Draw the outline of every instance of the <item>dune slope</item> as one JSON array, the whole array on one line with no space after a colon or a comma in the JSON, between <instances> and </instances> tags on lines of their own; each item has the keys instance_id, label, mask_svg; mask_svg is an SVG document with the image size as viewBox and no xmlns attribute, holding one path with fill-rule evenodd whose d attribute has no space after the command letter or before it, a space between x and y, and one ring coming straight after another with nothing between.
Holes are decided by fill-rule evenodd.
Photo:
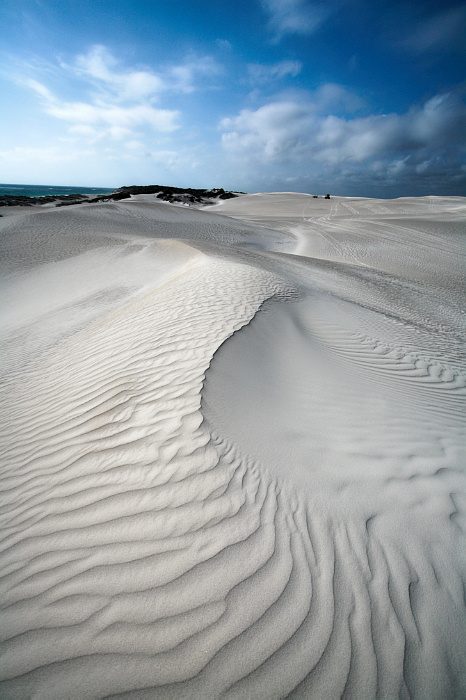
<instances>
[{"instance_id":1,"label":"dune slope","mask_svg":"<svg viewBox=\"0 0 466 700\"><path fill-rule=\"evenodd\" d=\"M384 200L333 198L329 201L289 192L238 197L201 211L135 198L127 202L10 213L0 220L4 261L1 408L1 698L355 698L460 698L464 694L464 574L465 482L464 400L465 396L463 291L465 201L457 197Z\"/></svg>"}]
</instances>

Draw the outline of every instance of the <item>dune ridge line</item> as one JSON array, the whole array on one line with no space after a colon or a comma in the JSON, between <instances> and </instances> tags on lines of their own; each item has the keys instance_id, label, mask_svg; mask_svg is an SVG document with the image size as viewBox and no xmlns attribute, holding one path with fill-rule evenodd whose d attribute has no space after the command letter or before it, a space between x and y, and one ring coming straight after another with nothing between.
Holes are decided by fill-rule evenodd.
<instances>
[{"instance_id":1,"label":"dune ridge line","mask_svg":"<svg viewBox=\"0 0 466 700\"><path fill-rule=\"evenodd\" d=\"M461 198L329 199L294 193L262 193L226 199L203 209L162 202L150 194L134 194L131 199L57 208L9 209L0 222L4 274L0 289L6 309L3 319L0 442L1 465L0 686L2 698L338 698L460 698L464 691L464 574L465 482L464 403L466 392L463 285L465 200Z\"/></svg>"}]
</instances>

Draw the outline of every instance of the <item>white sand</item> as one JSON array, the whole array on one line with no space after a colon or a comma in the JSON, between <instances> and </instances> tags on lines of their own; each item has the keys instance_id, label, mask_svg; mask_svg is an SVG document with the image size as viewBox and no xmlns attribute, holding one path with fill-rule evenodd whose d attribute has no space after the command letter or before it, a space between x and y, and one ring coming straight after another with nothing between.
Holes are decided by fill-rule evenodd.
<instances>
[{"instance_id":1,"label":"white sand","mask_svg":"<svg viewBox=\"0 0 466 700\"><path fill-rule=\"evenodd\" d=\"M465 455L464 272L466 200L460 198L324 199L292 193L247 195L201 210L135 197L129 202L14 211L0 219L4 266L2 279L1 488L1 698L53 700L96 698L354 698L461 698L464 693L464 605Z\"/></svg>"}]
</instances>

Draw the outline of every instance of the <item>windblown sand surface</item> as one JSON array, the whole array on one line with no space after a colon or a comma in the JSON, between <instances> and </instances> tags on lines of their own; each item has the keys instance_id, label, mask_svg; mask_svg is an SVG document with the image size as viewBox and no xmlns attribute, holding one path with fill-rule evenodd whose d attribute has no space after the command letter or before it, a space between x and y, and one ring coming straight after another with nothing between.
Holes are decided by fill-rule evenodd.
<instances>
[{"instance_id":1,"label":"windblown sand surface","mask_svg":"<svg viewBox=\"0 0 466 700\"><path fill-rule=\"evenodd\" d=\"M0 220L4 265L2 278L1 491L1 699L173 698L311 698L322 699L461 698L464 692L464 604L465 455L464 272L466 201L460 198L318 199L303 194L274 193L244 196L201 210L157 202L142 196L126 202L10 212Z\"/></svg>"}]
</instances>

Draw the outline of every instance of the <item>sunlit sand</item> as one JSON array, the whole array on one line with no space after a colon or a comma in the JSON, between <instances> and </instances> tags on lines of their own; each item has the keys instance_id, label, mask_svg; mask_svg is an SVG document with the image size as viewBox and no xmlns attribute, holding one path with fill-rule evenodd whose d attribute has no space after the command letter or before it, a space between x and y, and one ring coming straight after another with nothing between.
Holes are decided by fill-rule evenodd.
<instances>
[{"instance_id":1,"label":"sunlit sand","mask_svg":"<svg viewBox=\"0 0 466 700\"><path fill-rule=\"evenodd\" d=\"M293 192L246 195L201 209L164 203L142 194L124 202L10 210L0 220L4 267L2 276L1 563L1 698L59 700L66 698L310 698L323 699L460 698L464 692L464 572L465 458L464 279L466 199L450 197L403 198L395 200L333 197L327 200Z\"/></svg>"}]
</instances>

